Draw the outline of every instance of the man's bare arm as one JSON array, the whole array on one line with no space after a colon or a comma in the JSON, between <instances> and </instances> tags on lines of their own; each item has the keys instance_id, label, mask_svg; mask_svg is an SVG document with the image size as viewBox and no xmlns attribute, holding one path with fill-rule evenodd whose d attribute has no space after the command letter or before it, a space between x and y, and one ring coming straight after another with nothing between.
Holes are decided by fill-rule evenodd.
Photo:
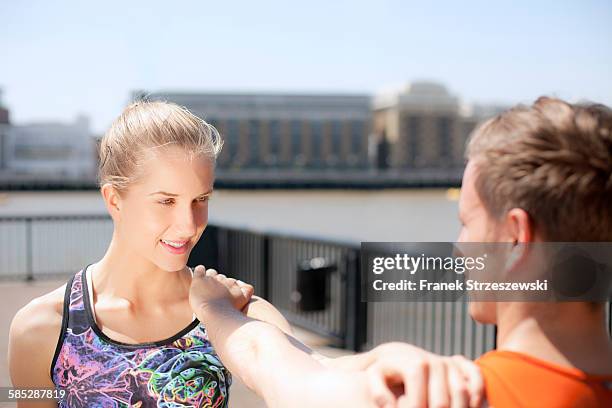
<instances>
[{"instance_id":1,"label":"man's bare arm","mask_svg":"<svg viewBox=\"0 0 612 408\"><path fill-rule=\"evenodd\" d=\"M198 296L190 296L192 307L199 319L206 323L209 338L223 362L233 374L239 377L271 407L349 406L354 407L378 407L385 403L393 403L393 396L385 387L379 392L368 385L366 373L346 373L328 369L309 355L309 349L273 325L244 315L228 299L228 290L238 297L240 288L236 285L226 286L213 277L205 277L202 271L197 269L192 288L192 294L198 292ZM197 299L206 300L200 303Z\"/></svg>"},{"instance_id":2,"label":"man's bare arm","mask_svg":"<svg viewBox=\"0 0 612 408\"><path fill-rule=\"evenodd\" d=\"M244 306L248 300L240 291L246 287L211 270L205 272L201 265L198 276L206 279L193 280L190 298L192 307L212 331L212 341L225 364L269 404L288 405L295 406L292 401L304 402L305 407L312 395L304 395L304 384L309 384L306 389L313 390L313 384L318 384L316 406L379 406L384 403L394 403L396 396L402 396L397 400L400 406L423 407L428 405L439 406L477 406L483 395L482 379L476 367L464 358L438 356L405 343L386 343L368 352L336 359L327 358L314 352L290 335L290 329L279 330L275 325L279 321L281 327L288 326L283 316L271 305L263 300L255 303L259 307L248 310L248 314L270 322L271 324L244 316L239 310L247 311ZM257 358L246 360L245 355L252 354ZM409 384L409 391L405 390L404 384ZM339 401L335 405L330 402L335 399Z\"/></svg>"}]
</instances>

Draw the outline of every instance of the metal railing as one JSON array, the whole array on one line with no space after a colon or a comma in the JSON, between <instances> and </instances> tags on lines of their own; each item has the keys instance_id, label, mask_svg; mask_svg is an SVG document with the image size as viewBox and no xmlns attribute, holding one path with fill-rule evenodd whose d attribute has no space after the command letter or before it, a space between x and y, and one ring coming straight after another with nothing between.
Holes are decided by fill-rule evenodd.
<instances>
[{"instance_id":1,"label":"metal railing","mask_svg":"<svg viewBox=\"0 0 612 408\"><path fill-rule=\"evenodd\" d=\"M77 216L38 216L16 217L0 217L0 279L21 279L31 280L35 278L65 276L78 270L97 259L102 257L111 240L113 228L112 222L109 216L99 215L82 215Z\"/></svg>"},{"instance_id":2,"label":"metal railing","mask_svg":"<svg viewBox=\"0 0 612 408\"><path fill-rule=\"evenodd\" d=\"M474 358L495 347L495 326L476 324L469 316L466 302L361 302L360 271L360 247L353 244L259 233L210 225L191 253L188 263L191 267L200 264L215 268L225 274L253 284L257 294L274 304L292 324L302 326L328 338L339 346L357 351L370 348L387 341L406 341L434 352L447 355L461 354ZM113 224L109 216L103 215L86 216L18 217L0 217L0 279L36 279L48 277L67 277L103 256L112 236ZM327 294L329 298L323 311L304 311L300 307L296 292L300 262L315 258L322 258L335 267L329 277ZM608 309L608 321L612 332L612 313Z\"/></svg>"},{"instance_id":3,"label":"metal railing","mask_svg":"<svg viewBox=\"0 0 612 408\"><path fill-rule=\"evenodd\" d=\"M255 294L264 298L273 304L293 323L309 329L328 337L339 345L356 347L356 340L346 334L354 319L347 318L347 313L354 309L346 303L355 300L348 296L347 283L347 274L357 272L349 261L358 255L358 249L340 244L278 235L264 234L228 228L209 226L193 251L189 261L190 265L202 264L208 267L213 267L227 275L252 284L255 288ZM330 304L324 311L312 312L301 311L294 300L298 262L315 257L324 257L337 265L337 272L330 276Z\"/></svg>"}]
</instances>

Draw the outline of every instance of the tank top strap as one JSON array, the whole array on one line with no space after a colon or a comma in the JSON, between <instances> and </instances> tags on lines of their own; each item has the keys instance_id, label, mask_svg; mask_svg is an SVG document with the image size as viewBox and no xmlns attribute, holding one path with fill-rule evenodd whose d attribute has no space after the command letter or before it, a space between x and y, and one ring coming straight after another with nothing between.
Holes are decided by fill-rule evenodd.
<instances>
[{"instance_id":1,"label":"tank top strap","mask_svg":"<svg viewBox=\"0 0 612 408\"><path fill-rule=\"evenodd\" d=\"M194 277L194 268L192 268L188 266L187 267L189 270L191 274L192 280ZM192 315L192 319L195 320L197 317L195 313L195 311Z\"/></svg>"},{"instance_id":2,"label":"tank top strap","mask_svg":"<svg viewBox=\"0 0 612 408\"><path fill-rule=\"evenodd\" d=\"M68 304L68 321L67 328L75 335L81 334L91 327L90 323L87 317L86 307L84 298L85 292L83 286L85 284L83 275L85 268L75 274L71 281L69 282L70 288L70 292L66 291L66 297L64 302Z\"/></svg>"}]
</instances>

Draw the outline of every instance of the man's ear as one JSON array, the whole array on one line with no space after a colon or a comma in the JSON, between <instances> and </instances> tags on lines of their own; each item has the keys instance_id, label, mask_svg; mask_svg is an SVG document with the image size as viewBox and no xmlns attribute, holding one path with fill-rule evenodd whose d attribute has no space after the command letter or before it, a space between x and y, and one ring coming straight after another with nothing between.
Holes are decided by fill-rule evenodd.
<instances>
[{"instance_id":1,"label":"man's ear","mask_svg":"<svg viewBox=\"0 0 612 408\"><path fill-rule=\"evenodd\" d=\"M117 190L109 183L105 183L101 188L101 193L105 203L107 210L113 219L114 220L120 219L121 198Z\"/></svg>"},{"instance_id":2,"label":"man's ear","mask_svg":"<svg viewBox=\"0 0 612 408\"><path fill-rule=\"evenodd\" d=\"M532 220L528 213L523 208L514 208L507 212L505 219L505 233L508 240L514 243L528 243L534 241L534 225Z\"/></svg>"}]
</instances>

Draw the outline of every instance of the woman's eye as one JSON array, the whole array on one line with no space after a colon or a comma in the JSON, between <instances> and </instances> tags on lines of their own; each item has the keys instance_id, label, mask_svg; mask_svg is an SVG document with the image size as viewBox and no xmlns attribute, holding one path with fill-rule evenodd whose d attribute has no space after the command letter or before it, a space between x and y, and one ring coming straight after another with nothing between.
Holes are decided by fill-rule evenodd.
<instances>
[{"instance_id":1,"label":"woman's eye","mask_svg":"<svg viewBox=\"0 0 612 408\"><path fill-rule=\"evenodd\" d=\"M160 204L165 205L170 205L174 203L174 200L170 199L165 200L159 201ZM199 202L206 202L211 198L208 196L206 197L200 198L196 201Z\"/></svg>"}]
</instances>

